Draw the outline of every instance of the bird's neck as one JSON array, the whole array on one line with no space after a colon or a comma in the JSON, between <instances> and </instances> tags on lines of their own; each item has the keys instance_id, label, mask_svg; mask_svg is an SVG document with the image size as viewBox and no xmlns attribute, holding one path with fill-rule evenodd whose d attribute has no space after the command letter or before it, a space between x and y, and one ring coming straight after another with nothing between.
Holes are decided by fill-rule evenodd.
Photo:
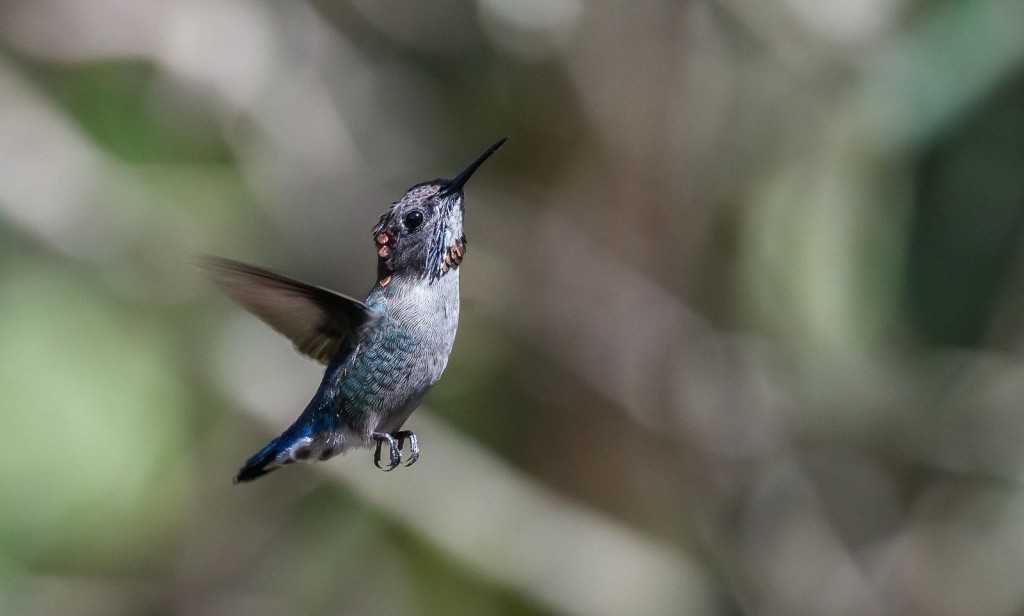
<instances>
[{"instance_id":1,"label":"bird's neck","mask_svg":"<svg viewBox=\"0 0 1024 616\"><path fill-rule=\"evenodd\" d=\"M457 321L459 300L459 269L453 268L437 279L421 276L414 276L396 272L391 274L386 284L379 280L367 298L367 303L383 311L392 319L402 323L422 323L432 321L436 319Z\"/></svg>"}]
</instances>

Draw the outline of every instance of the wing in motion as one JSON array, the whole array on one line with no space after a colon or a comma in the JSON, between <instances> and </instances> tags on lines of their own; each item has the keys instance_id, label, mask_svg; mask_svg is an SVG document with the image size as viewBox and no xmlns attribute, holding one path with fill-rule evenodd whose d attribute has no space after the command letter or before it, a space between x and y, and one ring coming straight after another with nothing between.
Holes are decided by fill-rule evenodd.
<instances>
[{"instance_id":1,"label":"wing in motion","mask_svg":"<svg viewBox=\"0 0 1024 616\"><path fill-rule=\"evenodd\" d=\"M379 318L380 314L359 301L318 286L311 285L250 265L219 257L203 256L198 263L208 275L227 295L292 341L298 351L324 364L328 363L352 344L356 333L363 326Z\"/></svg>"}]
</instances>

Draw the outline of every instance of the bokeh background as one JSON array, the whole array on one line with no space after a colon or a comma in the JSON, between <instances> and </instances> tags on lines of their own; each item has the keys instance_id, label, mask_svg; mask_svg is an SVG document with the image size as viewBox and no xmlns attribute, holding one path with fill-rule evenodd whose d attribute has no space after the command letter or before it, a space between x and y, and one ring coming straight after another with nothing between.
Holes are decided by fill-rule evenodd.
<instances>
[{"instance_id":1,"label":"bokeh background","mask_svg":"<svg viewBox=\"0 0 1024 616\"><path fill-rule=\"evenodd\" d=\"M1024 3L892 0L780 1L389 0L3 0L0 14L0 613L13 616L438 614L998 616L1024 613ZM275 333L216 293L193 265L200 252L241 258L360 297L372 285L375 260L369 229L383 209L416 182L453 174L497 138L511 139L476 175L467 190L469 253L463 268L463 321L447 375L410 422L425 450L417 466L383 475L363 450L321 465L292 467L249 485L230 484L238 465L303 409L322 372Z\"/></svg>"}]
</instances>

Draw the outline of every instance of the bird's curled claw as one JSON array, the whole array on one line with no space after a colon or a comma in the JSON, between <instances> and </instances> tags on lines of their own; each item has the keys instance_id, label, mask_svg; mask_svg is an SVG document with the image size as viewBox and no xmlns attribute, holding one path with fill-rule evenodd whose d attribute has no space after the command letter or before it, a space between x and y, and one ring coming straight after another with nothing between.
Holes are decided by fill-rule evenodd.
<instances>
[{"instance_id":1,"label":"bird's curled claw","mask_svg":"<svg viewBox=\"0 0 1024 616\"><path fill-rule=\"evenodd\" d=\"M400 447L397 441L392 435L382 432L377 432L372 434L372 438L377 442L374 457L374 463L377 468L387 472L394 470L401 463L400 451ZM381 466L381 447L384 442L387 442L389 449L389 463L386 468Z\"/></svg>"},{"instance_id":2,"label":"bird's curled claw","mask_svg":"<svg viewBox=\"0 0 1024 616\"><path fill-rule=\"evenodd\" d=\"M404 442L407 438L409 441L409 456L405 465L407 467L412 465L418 460L420 453L417 436L412 431L405 430L395 433L395 437L397 437L399 451L403 449Z\"/></svg>"}]
</instances>

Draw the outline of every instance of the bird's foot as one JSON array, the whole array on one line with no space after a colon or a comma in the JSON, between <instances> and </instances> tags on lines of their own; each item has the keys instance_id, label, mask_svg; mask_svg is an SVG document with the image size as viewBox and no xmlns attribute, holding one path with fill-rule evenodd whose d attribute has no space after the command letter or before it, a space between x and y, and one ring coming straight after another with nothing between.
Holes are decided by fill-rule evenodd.
<instances>
[{"instance_id":1,"label":"bird's foot","mask_svg":"<svg viewBox=\"0 0 1024 616\"><path fill-rule=\"evenodd\" d=\"M373 440L377 441L374 457L374 463L377 468L387 472L394 470L401 463L400 450L400 446L394 437L388 433L380 432L376 432L372 434ZM388 443L389 451L389 463L386 468L381 466L381 449L384 442Z\"/></svg>"},{"instance_id":2,"label":"bird's foot","mask_svg":"<svg viewBox=\"0 0 1024 616\"><path fill-rule=\"evenodd\" d=\"M401 452L405 440L409 439L409 456L405 465L407 467L412 465L418 460L420 453L418 445L418 438L414 432L407 430L396 432L394 436L397 437L398 448Z\"/></svg>"}]
</instances>

